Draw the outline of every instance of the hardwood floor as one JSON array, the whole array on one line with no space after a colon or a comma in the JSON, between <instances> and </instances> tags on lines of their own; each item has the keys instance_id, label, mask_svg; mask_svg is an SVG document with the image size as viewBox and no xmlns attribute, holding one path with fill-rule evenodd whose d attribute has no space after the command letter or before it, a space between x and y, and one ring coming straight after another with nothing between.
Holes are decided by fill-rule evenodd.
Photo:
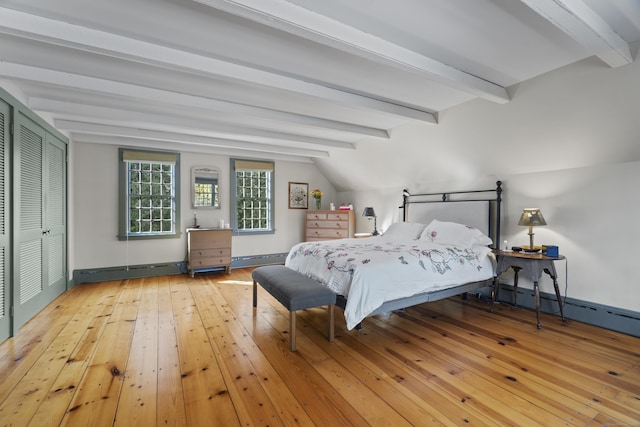
<instances>
[{"instance_id":1,"label":"hardwood floor","mask_svg":"<svg viewBox=\"0 0 640 427\"><path fill-rule=\"evenodd\" d=\"M363 331L346 331L341 309L336 310L336 341L328 343L326 308L298 312L297 353L288 351L288 312L260 287L257 313L253 315L250 268L203 276L172 276L80 285L62 295L22 328L18 336L0 344L0 425L146 426L321 425L425 426L440 425L640 426L640 339L575 322L563 324L558 317L542 315L543 330L536 330L534 312L498 304L491 314L487 302L454 298L422 305L388 317L366 319Z\"/></svg>"}]
</instances>

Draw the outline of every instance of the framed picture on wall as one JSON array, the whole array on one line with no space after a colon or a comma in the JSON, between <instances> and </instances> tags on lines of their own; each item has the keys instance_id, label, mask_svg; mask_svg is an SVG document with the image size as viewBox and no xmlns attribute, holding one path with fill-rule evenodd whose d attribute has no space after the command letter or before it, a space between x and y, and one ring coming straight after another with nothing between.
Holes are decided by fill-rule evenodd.
<instances>
[{"instance_id":1,"label":"framed picture on wall","mask_svg":"<svg viewBox=\"0 0 640 427\"><path fill-rule=\"evenodd\" d=\"M308 183L289 182L289 209L308 209Z\"/></svg>"}]
</instances>

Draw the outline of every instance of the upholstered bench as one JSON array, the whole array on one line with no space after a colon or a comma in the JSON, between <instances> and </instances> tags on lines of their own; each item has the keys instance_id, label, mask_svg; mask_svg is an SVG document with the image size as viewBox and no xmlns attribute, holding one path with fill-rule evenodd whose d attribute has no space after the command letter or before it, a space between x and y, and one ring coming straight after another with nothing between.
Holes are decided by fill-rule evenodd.
<instances>
[{"instance_id":1,"label":"upholstered bench","mask_svg":"<svg viewBox=\"0 0 640 427\"><path fill-rule=\"evenodd\" d=\"M283 265L260 266L252 271L253 284L253 308L257 307L257 287L258 283L270 294L288 309L290 313L290 351L296 351L296 311L299 310L328 305L329 323L329 341L334 342L334 324L333 313L336 300L336 294L318 282Z\"/></svg>"}]
</instances>

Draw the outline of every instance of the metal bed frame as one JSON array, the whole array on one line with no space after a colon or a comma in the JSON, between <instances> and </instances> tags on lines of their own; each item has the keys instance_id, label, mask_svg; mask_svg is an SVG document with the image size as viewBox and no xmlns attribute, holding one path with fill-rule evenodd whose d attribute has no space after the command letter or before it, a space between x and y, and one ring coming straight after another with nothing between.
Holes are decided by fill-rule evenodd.
<instances>
[{"instance_id":1,"label":"metal bed frame","mask_svg":"<svg viewBox=\"0 0 640 427\"><path fill-rule=\"evenodd\" d=\"M488 204L488 232L494 243L492 248L499 249L500 235L502 191L502 182L497 180L495 188L486 190L478 190L432 193L410 194L408 190L403 190L403 203L399 208L403 210L403 222L407 222L410 204L435 203L476 202ZM386 302L373 312L370 316L391 312L427 302L435 301L457 295L468 293L485 287L494 286L494 278L482 281L468 283L444 289L419 294ZM336 305L344 309L346 305L346 298L338 294ZM355 329L361 329L361 325L357 325Z\"/></svg>"}]
</instances>

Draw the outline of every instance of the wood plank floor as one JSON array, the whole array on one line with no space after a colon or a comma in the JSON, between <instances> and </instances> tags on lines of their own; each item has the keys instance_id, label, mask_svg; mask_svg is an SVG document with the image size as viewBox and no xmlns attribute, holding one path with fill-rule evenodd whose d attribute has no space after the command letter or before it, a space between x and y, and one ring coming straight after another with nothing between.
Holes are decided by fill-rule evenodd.
<instances>
[{"instance_id":1,"label":"wood plank floor","mask_svg":"<svg viewBox=\"0 0 640 427\"><path fill-rule=\"evenodd\" d=\"M543 330L535 329L535 312L499 304L491 314L487 302L455 298L424 304L384 318L366 319L363 331L346 331L341 309L336 310L336 341L326 342L327 310L322 308L298 312L296 353L288 351L288 312L260 288L257 312L252 309L251 269L237 269L230 274L216 273L198 277L171 276L80 285L59 297L23 327L18 336L0 344L0 425L5 426L121 426L300 426L506 425L529 426L640 426L640 339L575 322L563 324L558 317L542 315Z\"/></svg>"}]
</instances>

